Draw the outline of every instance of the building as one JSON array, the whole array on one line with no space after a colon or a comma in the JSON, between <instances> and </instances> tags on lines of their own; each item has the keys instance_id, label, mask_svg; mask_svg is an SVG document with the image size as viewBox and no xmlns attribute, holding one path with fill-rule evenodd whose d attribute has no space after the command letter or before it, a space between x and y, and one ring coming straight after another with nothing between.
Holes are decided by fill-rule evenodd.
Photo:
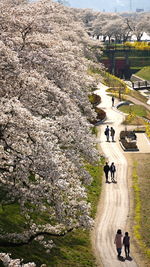
<instances>
[{"instance_id":1,"label":"building","mask_svg":"<svg viewBox=\"0 0 150 267\"><path fill-rule=\"evenodd\" d=\"M136 8L136 12L144 12L144 9L140 8Z\"/></svg>"}]
</instances>

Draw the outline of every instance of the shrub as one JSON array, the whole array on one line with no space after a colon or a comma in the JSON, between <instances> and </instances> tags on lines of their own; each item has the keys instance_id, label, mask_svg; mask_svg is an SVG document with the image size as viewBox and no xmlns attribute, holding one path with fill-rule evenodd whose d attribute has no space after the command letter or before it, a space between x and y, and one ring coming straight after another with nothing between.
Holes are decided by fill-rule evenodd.
<instances>
[{"instance_id":1,"label":"shrub","mask_svg":"<svg viewBox=\"0 0 150 267\"><path fill-rule=\"evenodd\" d=\"M89 100L91 104L96 105L100 104L101 100L101 97L99 95L93 94L88 96L89 98Z\"/></svg>"},{"instance_id":2,"label":"shrub","mask_svg":"<svg viewBox=\"0 0 150 267\"><path fill-rule=\"evenodd\" d=\"M150 50L150 47L149 42L136 42L130 43L132 42L128 42L124 43L125 46L132 47L136 49L143 50Z\"/></svg>"},{"instance_id":3,"label":"shrub","mask_svg":"<svg viewBox=\"0 0 150 267\"><path fill-rule=\"evenodd\" d=\"M106 116L105 110L104 112L102 109L101 109L97 107L96 106L95 111L97 114L97 119L99 120L103 120Z\"/></svg>"},{"instance_id":4,"label":"shrub","mask_svg":"<svg viewBox=\"0 0 150 267\"><path fill-rule=\"evenodd\" d=\"M104 111L101 109L97 107L96 106L95 111L97 114L97 116L95 120L89 120L91 124L95 124L94 125L98 122L104 119L105 119L106 115L105 111Z\"/></svg>"}]
</instances>

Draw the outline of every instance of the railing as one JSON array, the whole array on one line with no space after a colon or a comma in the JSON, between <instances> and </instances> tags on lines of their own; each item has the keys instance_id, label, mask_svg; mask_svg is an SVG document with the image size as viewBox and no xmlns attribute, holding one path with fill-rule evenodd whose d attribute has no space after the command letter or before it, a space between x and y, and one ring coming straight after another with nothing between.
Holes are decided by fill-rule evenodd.
<instances>
[{"instance_id":1,"label":"railing","mask_svg":"<svg viewBox=\"0 0 150 267\"><path fill-rule=\"evenodd\" d=\"M137 81L133 82L132 80L132 88L136 90L146 89L150 90L150 82L146 81Z\"/></svg>"}]
</instances>

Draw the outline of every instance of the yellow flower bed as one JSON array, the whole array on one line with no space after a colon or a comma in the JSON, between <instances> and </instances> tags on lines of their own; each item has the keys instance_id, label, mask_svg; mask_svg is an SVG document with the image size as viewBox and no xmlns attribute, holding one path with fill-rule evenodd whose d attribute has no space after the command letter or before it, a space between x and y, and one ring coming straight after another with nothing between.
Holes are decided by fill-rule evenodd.
<instances>
[{"instance_id":1,"label":"yellow flower bed","mask_svg":"<svg viewBox=\"0 0 150 267\"><path fill-rule=\"evenodd\" d=\"M146 133L149 138L150 138L150 123L146 123Z\"/></svg>"},{"instance_id":2,"label":"yellow flower bed","mask_svg":"<svg viewBox=\"0 0 150 267\"><path fill-rule=\"evenodd\" d=\"M150 42L125 42L124 45L127 46L132 47L139 50L150 50Z\"/></svg>"}]
</instances>

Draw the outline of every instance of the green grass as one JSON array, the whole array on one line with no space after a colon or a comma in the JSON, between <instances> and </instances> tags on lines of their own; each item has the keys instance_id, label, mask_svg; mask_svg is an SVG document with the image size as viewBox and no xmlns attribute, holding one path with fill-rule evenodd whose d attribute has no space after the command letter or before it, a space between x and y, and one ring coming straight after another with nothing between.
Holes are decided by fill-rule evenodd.
<instances>
[{"instance_id":1,"label":"green grass","mask_svg":"<svg viewBox=\"0 0 150 267\"><path fill-rule=\"evenodd\" d=\"M101 162L94 166L90 164L86 164L86 168L89 173L90 173L93 178L93 181L90 187L88 187L88 201L91 203L92 207L92 217L94 217L96 213L97 205L96 205L98 202L100 194L101 186L102 179L99 178L102 177L103 173L103 168L102 168L104 161L105 160L101 159Z\"/></svg>"},{"instance_id":2,"label":"green grass","mask_svg":"<svg viewBox=\"0 0 150 267\"><path fill-rule=\"evenodd\" d=\"M93 267L96 266L95 258L93 255L90 238L90 230L77 229L74 231L69 233L63 237L52 238L47 236L46 238L47 240L52 239L56 245L51 251L50 253L46 253L45 249L37 241L33 241L27 245L15 247L6 247L0 246L0 252L4 252L11 253L13 258L17 258L24 259L24 262L35 262L38 267L42 264L46 264L48 267L52 266L59 267L68 267L73 266L80 267L89 266ZM91 214L94 218L96 213L96 209L100 194L101 188L102 172L102 168L103 162L99 162L94 165L87 163L85 165L86 169L89 171L93 178L93 182L90 186L86 186L88 196L88 200L91 204L92 209ZM3 212L2 208L0 211L0 218L5 212L5 216L2 217L5 219L0 226L1 230L7 229L10 232L14 232L17 228L19 232L26 230L25 229L24 218L20 215L19 208L18 204L13 204L5 207ZM0 261L0 266L3 266L1 262ZM35 214L35 218L38 216ZM43 219L40 217L40 221Z\"/></svg>"},{"instance_id":3,"label":"green grass","mask_svg":"<svg viewBox=\"0 0 150 267\"><path fill-rule=\"evenodd\" d=\"M123 80L122 80L114 75L111 74L107 72L103 72L102 74L103 78L103 83L107 85L107 86L115 89L118 88L124 88L125 90L126 86L126 85Z\"/></svg>"},{"instance_id":4,"label":"green grass","mask_svg":"<svg viewBox=\"0 0 150 267\"><path fill-rule=\"evenodd\" d=\"M96 126L92 126L94 127L91 127L91 130L92 134L97 136L98 131Z\"/></svg>"},{"instance_id":5,"label":"green grass","mask_svg":"<svg viewBox=\"0 0 150 267\"><path fill-rule=\"evenodd\" d=\"M25 225L26 220L25 219L20 213L20 209L18 204L16 203L12 203L14 204L6 205L2 207L2 204L0 207L0 228L2 233L6 233L7 232L11 233L14 232L14 231L19 233L23 231L21 230L26 228L26 223Z\"/></svg>"},{"instance_id":6,"label":"green grass","mask_svg":"<svg viewBox=\"0 0 150 267\"><path fill-rule=\"evenodd\" d=\"M82 265L83 267L90 266L92 267L96 266L95 259L92 254L92 252L90 242L89 231L77 230L73 232L66 235L65 237L55 238L52 240L55 242L56 246L52 249L50 253L46 253L44 248L35 241L34 240L31 244L16 248L2 248L2 246L0 252L3 252L12 253L12 257L15 258L23 258L25 263L26 262L34 262L36 263L38 267L42 264L46 264L48 266L56 266L60 267L71 266L77 266L81 267Z\"/></svg>"},{"instance_id":7,"label":"green grass","mask_svg":"<svg viewBox=\"0 0 150 267\"><path fill-rule=\"evenodd\" d=\"M134 201L134 216L133 214L134 223L132 223L132 228L134 236L135 237L137 242L140 249L140 253L144 261L144 266L146 267L150 266L150 204L149 206L150 200L150 193L149 195L150 187L150 180L149 176L150 168L150 154L130 154L131 161L129 162L134 166L133 169L133 176L132 174L133 179Z\"/></svg>"},{"instance_id":8,"label":"green grass","mask_svg":"<svg viewBox=\"0 0 150 267\"><path fill-rule=\"evenodd\" d=\"M145 80L146 80L150 81L150 66L148 66L141 69L141 70L136 73L136 75L144 79Z\"/></svg>"},{"instance_id":9,"label":"green grass","mask_svg":"<svg viewBox=\"0 0 150 267\"><path fill-rule=\"evenodd\" d=\"M128 125L145 125L146 123L146 122L143 118L143 117L149 119L150 119L150 111L148 110L144 107L140 105L136 105L128 106L124 105L124 106L119 107L119 111L120 110L123 112L129 114L126 117L124 122L123 123L123 124Z\"/></svg>"},{"instance_id":10,"label":"green grass","mask_svg":"<svg viewBox=\"0 0 150 267\"><path fill-rule=\"evenodd\" d=\"M132 105L126 106L128 105L124 105L120 107L119 106L119 110L120 110L125 113L129 114L130 113L134 113L136 116L143 117L150 119L150 113L144 106L140 105Z\"/></svg>"},{"instance_id":11,"label":"green grass","mask_svg":"<svg viewBox=\"0 0 150 267\"><path fill-rule=\"evenodd\" d=\"M107 92L111 92L116 98L119 98L119 87L121 90L121 98L122 100L126 100L127 99L126 96L127 95L134 97L134 98L139 100L144 103L147 103L147 98L145 96L141 95L141 93L137 91L133 90L131 90L127 89L126 84L121 80L117 77L108 73L103 71L102 74L103 79L103 83L108 86L109 86L109 90L108 88Z\"/></svg>"}]
</instances>

